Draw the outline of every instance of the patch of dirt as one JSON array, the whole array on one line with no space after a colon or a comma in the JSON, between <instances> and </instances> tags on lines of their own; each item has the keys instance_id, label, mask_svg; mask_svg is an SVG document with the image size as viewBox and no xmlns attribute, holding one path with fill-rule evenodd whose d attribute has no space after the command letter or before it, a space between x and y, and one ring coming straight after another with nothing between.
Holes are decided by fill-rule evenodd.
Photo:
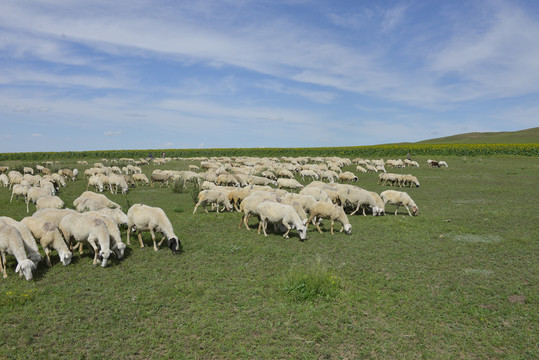
<instances>
[{"instance_id":1,"label":"patch of dirt","mask_svg":"<svg viewBox=\"0 0 539 360\"><path fill-rule=\"evenodd\" d=\"M508 297L508 301L512 303L523 304L525 304L526 300L526 296L524 295L511 295Z\"/></svg>"}]
</instances>

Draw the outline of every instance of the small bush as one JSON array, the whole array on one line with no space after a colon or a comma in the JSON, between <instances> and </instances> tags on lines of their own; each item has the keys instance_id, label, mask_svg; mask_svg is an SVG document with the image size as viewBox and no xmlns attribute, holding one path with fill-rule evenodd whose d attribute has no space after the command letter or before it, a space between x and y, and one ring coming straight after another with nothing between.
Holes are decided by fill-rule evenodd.
<instances>
[{"instance_id":1,"label":"small bush","mask_svg":"<svg viewBox=\"0 0 539 360\"><path fill-rule=\"evenodd\" d=\"M192 188L191 193L192 199L194 204L197 204L198 202L198 196L200 192L201 191L200 186L198 183L195 183L193 189Z\"/></svg>"},{"instance_id":2,"label":"small bush","mask_svg":"<svg viewBox=\"0 0 539 360\"><path fill-rule=\"evenodd\" d=\"M284 291L288 293L296 301L311 301L319 299L330 300L336 297L340 293L342 285L342 279L330 272L318 262L311 269L303 270L292 270L285 281Z\"/></svg>"}]
</instances>

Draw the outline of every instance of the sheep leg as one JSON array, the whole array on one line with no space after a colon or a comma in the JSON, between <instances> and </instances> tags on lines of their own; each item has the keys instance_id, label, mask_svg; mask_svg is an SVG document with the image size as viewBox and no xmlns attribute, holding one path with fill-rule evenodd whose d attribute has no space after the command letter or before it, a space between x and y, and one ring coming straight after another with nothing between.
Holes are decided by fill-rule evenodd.
<instances>
[{"instance_id":1,"label":"sheep leg","mask_svg":"<svg viewBox=\"0 0 539 360\"><path fill-rule=\"evenodd\" d=\"M333 236L334 233L334 220L331 220L331 226L330 231Z\"/></svg>"},{"instance_id":2,"label":"sheep leg","mask_svg":"<svg viewBox=\"0 0 539 360\"><path fill-rule=\"evenodd\" d=\"M360 205L359 203L357 207L350 215L352 216L353 215L358 211L359 211L360 207Z\"/></svg>"},{"instance_id":3,"label":"sheep leg","mask_svg":"<svg viewBox=\"0 0 539 360\"><path fill-rule=\"evenodd\" d=\"M154 233L153 229L150 228L150 233L152 238L154 250L157 251L158 251L158 249L156 243L155 233Z\"/></svg>"},{"instance_id":4,"label":"sheep leg","mask_svg":"<svg viewBox=\"0 0 539 360\"><path fill-rule=\"evenodd\" d=\"M160 241L157 245L159 248L161 245L164 241L166 239L165 234L162 234L162 237Z\"/></svg>"},{"instance_id":5,"label":"sheep leg","mask_svg":"<svg viewBox=\"0 0 539 360\"><path fill-rule=\"evenodd\" d=\"M200 202L196 202L198 203L196 204L194 209L193 214L195 214L197 209L200 204Z\"/></svg>"},{"instance_id":6,"label":"sheep leg","mask_svg":"<svg viewBox=\"0 0 539 360\"><path fill-rule=\"evenodd\" d=\"M289 238L289 234L288 236L290 229L291 231L291 228L288 224L284 223L283 223L287 228L287 230L285 234L282 236L287 239Z\"/></svg>"},{"instance_id":7,"label":"sheep leg","mask_svg":"<svg viewBox=\"0 0 539 360\"><path fill-rule=\"evenodd\" d=\"M409 209L407 205L404 205L406 209L407 210L409 215L412 216L412 214L411 214Z\"/></svg>"},{"instance_id":8,"label":"sheep leg","mask_svg":"<svg viewBox=\"0 0 539 360\"><path fill-rule=\"evenodd\" d=\"M46 257L46 263L48 267L52 267L52 264L50 258L50 252L51 252L49 248L45 247L44 246L44 250Z\"/></svg>"},{"instance_id":9,"label":"sheep leg","mask_svg":"<svg viewBox=\"0 0 539 360\"><path fill-rule=\"evenodd\" d=\"M142 236L139 230L138 234L138 238L141 248L144 248L144 245L142 240Z\"/></svg>"},{"instance_id":10,"label":"sheep leg","mask_svg":"<svg viewBox=\"0 0 539 360\"><path fill-rule=\"evenodd\" d=\"M244 224L248 231L249 229L250 231L250 227L248 225L248 221L250 217L250 213L246 215L245 216L245 217L243 221L244 221Z\"/></svg>"},{"instance_id":11,"label":"sheep leg","mask_svg":"<svg viewBox=\"0 0 539 360\"><path fill-rule=\"evenodd\" d=\"M3 278L7 278L6 265L6 256L4 251L2 249L1 254L1 262L0 264L2 268Z\"/></svg>"},{"instance_id":12,"label":"sheep leg","mask_svg":"<svg viewBox=\"0 0 539 360\"><path fill-rule=\"evenodd\" d=\"M95 239L91 238L88 238L87 242L90 244L94 251L94 255L93 266L95 267L98 263L98 248L96 242L95 244ZM79 243L80 245L80 242Z\"/></svg>"},{"instance_id":13,"label":"sheep leg","mask_svg":"<svg viewBox=\"0 0 539 360\"><path fill-rule=\"evenodd\" d=\"M397 208L395 212L395 215L397 215L398 209L400 206L401 205L397 205Z\"/></svg>"},{"instance_id":14,"label":"sheep leg","mask_svg":"<svg viewBox=\"0 0 539 360\"><path fill-rule=\"evenodd\" d=\"M319 222L315 222L316 228L318 229L319 233L323 234L322 233L322 231L319 225L320 225L321 221Z\"/></svg>"},{"instance_id":15,"label":"sheep leg","mask_svg":"<svg viewBox=\"0 0 539 360\"><path fill-rule=\"evenodd\" d=\"M266 220L260 220L262 221L263 231L265 236L267 237L266 228L267 230L267 224Z\"/></svg>"},{"instance_id":16,"label":"sheep leg","mask_svg":"<svg viewBox=\"0 0 539 360\"><path fill-rule=\"evenodd\" d=\"M363 216L366 216L365 207L363 207Z\"/></svg>"},{"instance_id":17,"label":"sheep leg","mask_svg":"<svg viewBox=\"0 0 539 360\"><path fill-rule=\"evenodd\" d=\"M126 241L127 245L130 245L130 239L131 225L130 227L128 223L127 236Z\"/></svg>"}]
</instances>

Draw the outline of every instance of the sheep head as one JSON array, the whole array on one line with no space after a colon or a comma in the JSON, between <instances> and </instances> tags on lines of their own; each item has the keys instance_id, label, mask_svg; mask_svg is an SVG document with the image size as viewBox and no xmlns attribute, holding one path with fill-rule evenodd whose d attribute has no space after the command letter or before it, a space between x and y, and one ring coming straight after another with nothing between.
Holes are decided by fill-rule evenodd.
<instances>
[{"instance_id":1,"label":"sheep head","mask_svg":"<svg viewBox=\"0 0 539 360\"><path fill-rule=\"evenodd\" d=\"M72 253L71 251L67 251L67 252L63 254L60 256L60 260L64 266L66 266L70 264L72 259Z\"/></svg>"},{"instance_id":2,"label":"sheep head","mask_svg":"<svg viewBox=\"0 0 539 360\"><path fill-rule=\"evenodd\" d=\"M413 207L412 205L412 214L413 216L417 216L418 215L418 211L419 211L418 207L414 205Z\"/></svg>"},{"instance_id":3,"label":"sheep head","mask_svg":"<svg viewBox=\"0 0 539 360\"><path fill-rule=\"evenodd\" d=\"M17 266L15 272L18 273L22 278L23 274L27 281L32 280L33 276L32 271L36 269L36 266L33 261L29 259L25 259L25 260L20 261Z\"/></svg>"},{"instance_id":4,"label":"sheep head","mask_svg":"<svg viewBox=\"0 0 539 360\"><path fill-rule=\"evenodd\" d=\"M179 239L173 237L173 238L168 239L168 246L174 254L178 254L182 252L183 250L183 248Z\"/></svg>"},{"instance_id":5,"label":"sheep head","mask_svg":"<svg viewBox=\"0 0 539 360\"><path fill-rule=\"evenodd\" d=\"M102 267L106 267L108 260L112 252L111 251L111 250L106 249L108 250L101 250L98 255L101 260L101 265Z\"/></svg>"},{"instance_id":6,"label":"sheep head","mask_svg":"<svg viewBox=\"0 0 539 360\"><path fill-rule=\"evenodd\" d=\"M306 238L307 227L305 226L300 226L302 227L298 227L297 230L301 241L304 241Z\"/></svg>"},{"instance_id":7,"label":"sheep head","mask_svg":"<svg viewBox=\"0 0 539 360\"><path fill-rule=\"evenodd\" d=\"M343 228L344 228L345 233L349 235L351 234L352 228L351 224L345 224Z\"/></svg>"}]
</instances>

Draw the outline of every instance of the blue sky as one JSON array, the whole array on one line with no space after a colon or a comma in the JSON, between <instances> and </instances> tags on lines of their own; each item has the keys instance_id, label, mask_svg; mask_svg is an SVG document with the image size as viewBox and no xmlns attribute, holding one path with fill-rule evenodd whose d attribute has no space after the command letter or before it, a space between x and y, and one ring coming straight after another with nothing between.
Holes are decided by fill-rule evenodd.
<instances>
[{"instance_id":1,"label":"blue sky","mask_svg":"<svg viewBox=\"0 0 539 360\"><path fill-rule=\"evenodd\" d=\"M41 1L0 1L0 152L173 148L351 146L420 140L474 131L511 131L539 126L539 1L509 0L444 1L228 0L165 1L151 0L95 0L89 1L49 0Z\"/></svg>"}]
</instances>

